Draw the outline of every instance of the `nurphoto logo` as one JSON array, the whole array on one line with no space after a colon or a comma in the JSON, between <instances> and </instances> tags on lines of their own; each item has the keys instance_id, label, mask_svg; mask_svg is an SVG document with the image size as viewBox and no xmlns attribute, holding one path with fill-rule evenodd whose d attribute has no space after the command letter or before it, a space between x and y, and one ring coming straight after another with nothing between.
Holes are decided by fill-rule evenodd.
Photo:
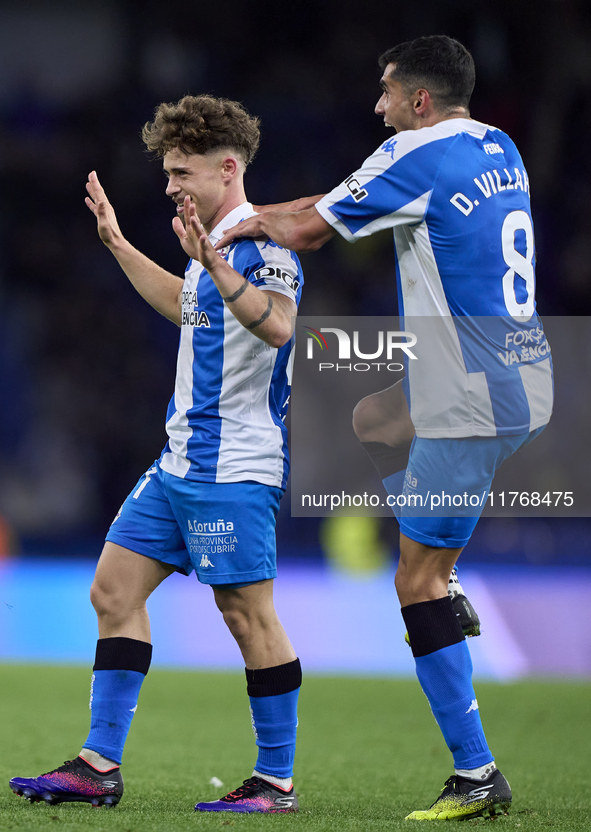
<instances>
[{"instance_id":1,"label":"nurphoto logo","mask_svg":"<svg viewBox=\"0 0 591 832\"><path fill-rule=\"evenodd\" d=\"M360 334L358 330L354 330L351 337L344 329L332 327L323 327L318 330L305 325L303 329L307 336L306 358L313 361L315 352L331 352L332 362L320 362L318 366L319 371L346 371L367 372L373 369L397 372L404 370L404 364L393 361L395 350L400 351L410 360L416 360L417 356L411 351L417 342L417 338L413 333L404 331L381 331L374 333L373 352L363 352L360 345ZM328 343L324 334L336 335L336 344L333 336ZM358 362L351 361L352 352L355 358L364 360ZM338 363L347 361L351 363L345 364ZM369 345L365 344L365 350Z\"/></svg>"}]
</instances>

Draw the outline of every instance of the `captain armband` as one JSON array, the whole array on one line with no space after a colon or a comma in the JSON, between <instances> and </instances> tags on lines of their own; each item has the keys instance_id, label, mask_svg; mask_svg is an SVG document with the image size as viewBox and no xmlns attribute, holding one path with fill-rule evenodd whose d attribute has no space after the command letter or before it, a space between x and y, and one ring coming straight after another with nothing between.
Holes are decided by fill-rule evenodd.
<instances>
[{"instance_id":1,"label":"captain armband","mask_svg":"<svg viewBox=\"0 0 591 832\"><path fill-rule=\"evenodd\" d=\"M260 318L251 323L245 326L247 329L252 330L257 327L261 324L270 316L273 306L273 300L269 295L267 307L265 311Z\"/></svg>"}]
</instances>

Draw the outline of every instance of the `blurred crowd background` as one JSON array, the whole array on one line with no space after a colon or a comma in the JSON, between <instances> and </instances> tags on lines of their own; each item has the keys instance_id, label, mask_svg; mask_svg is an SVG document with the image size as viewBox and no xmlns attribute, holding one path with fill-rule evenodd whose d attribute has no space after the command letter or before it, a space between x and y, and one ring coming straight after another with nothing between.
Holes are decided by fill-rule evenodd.
<instances>
[{"instance_id":1,"label":"blurred crowd background","mask_svg":"<svg viewBox=\"0 0 591 832\"><path fill-rule=\"evenodd\" d=\"M591 308L591 157L586 146L591 124L591 4L574 0L521 1L427 0L352 3L338 0L188 2L175 6L155 0L3 1L0 13L0 551L13 554L98 555L106 529L124 497L165 445L164 413L173 389L178 330L140 300L96 235L96 223L84 204L87 173L95 169L116 209L123 232L133 244L171 271L182 275L186 259L170 226L173 213L160 165L145 153L139 132L159 102L201 92L238 99L262 120L262 146L247 176L247 193L256 205L328 191L348 175L388 136L373 109L379 96L377 55L396 43L426 34L445 33L458 38L472 50L478 70L471 115L507 131L520 148L531 182L538 257L538 307L541 315L587 316ZM353 247L338 239L303 260L307 283L300 312L306 315L396 315L391 235L387 231ZM591 563L591 528L586 520L483 521L472 549L474 558ZM291 518L286 500L279 521L280 552L322 558L323 520ZM589 387L573 381L568 391L579 414L591 413ZM390 553L395 551L394 521L369 528L366 541L377 535Z\"/></svg>"}]
</instances>

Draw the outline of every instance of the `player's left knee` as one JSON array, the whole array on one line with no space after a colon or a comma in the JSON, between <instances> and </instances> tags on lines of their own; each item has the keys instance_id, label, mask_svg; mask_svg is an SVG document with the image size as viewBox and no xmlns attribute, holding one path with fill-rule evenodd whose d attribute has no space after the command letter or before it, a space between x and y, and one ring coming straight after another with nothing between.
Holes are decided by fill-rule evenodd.
<instances>
[{"instance_id":1,"label":"player's left knee","mask_svg":"<svg viewBox=\"0 0 591 832\"><path fill-rule=\"evenodd\" d=\"M277 618L274 610L267 611L263 606L243 605L231 605L220 606L224 621L234 638L240 645L260 639L261 635L272 629L276 622Z\"/></svg>"},{"instance_id":2,"label":"player's left knee","mask_svg":"<svg viewBox=\"0 0 591 832\"><path fill-rule=\"evenodd\" d=\"M250 618L243 610L233 609L222 610L223 619L226 625L234 637L239 643L247 639L252 628Z\"/></svg>"},{"instance_id":3,"label":"player's left knee","mask_svg":"<svg viewBox=\"0 0 591 832\"><path fill-rule=\"evenodd\" d=\"M370 396L359 401L355 407L352 414L352 423L353 429L360 442L371 441L371 431L374 426L375 419L374 414L375 409Z\"/></svg>"}]
</instances>

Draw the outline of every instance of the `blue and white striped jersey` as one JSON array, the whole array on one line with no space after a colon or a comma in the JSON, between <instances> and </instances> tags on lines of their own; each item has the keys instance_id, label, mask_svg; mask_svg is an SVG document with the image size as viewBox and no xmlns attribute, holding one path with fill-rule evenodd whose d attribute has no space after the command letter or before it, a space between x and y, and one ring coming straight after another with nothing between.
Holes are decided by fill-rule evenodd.
<instances>
[{"instance_id":1,"label":"blue and white striped jersey","mask_svg":"<svg viewBox=\"0 0 591 832\"><path fill-rule=\"evenodd\" d=\"M411 415L418 436L430 438L507 435L532 430L547 423L551 415L553 392L551 356L535 306L535 252L528 176L514 142L500 130L470 119L450 119L427 128L399 133L382 144L358 170L317 204L318 212L349 242L387 228L393 228L400 311L406 328L419 337L414 352L419 360L407 360L407 391Z\"/></svg>"},{"instance_id":2,"label":"blue and white striped jersey","mask_svg":"<svg viewBox=\"0 0 591 832\"><path fill-rule=\"evenodd\" d=\"M285 420L290 396L293 340L278 349L270 347L240 324L228 309L207 271L198 262L191 260L185 274L182 305L182 320L175 390L168 409L166 427L169 440L158 463L168 473L190 480L222 483L248 480L282 488L286 487L289 465ZM299 303L303 281L301 266L296 255L272 243L244 239L230 245L225 256L231 266L262 290L280 293ZM251 204L244 203L225 216L208 237L215 244L224 230L254 214Z\"/></svg>"}]
</instances>

